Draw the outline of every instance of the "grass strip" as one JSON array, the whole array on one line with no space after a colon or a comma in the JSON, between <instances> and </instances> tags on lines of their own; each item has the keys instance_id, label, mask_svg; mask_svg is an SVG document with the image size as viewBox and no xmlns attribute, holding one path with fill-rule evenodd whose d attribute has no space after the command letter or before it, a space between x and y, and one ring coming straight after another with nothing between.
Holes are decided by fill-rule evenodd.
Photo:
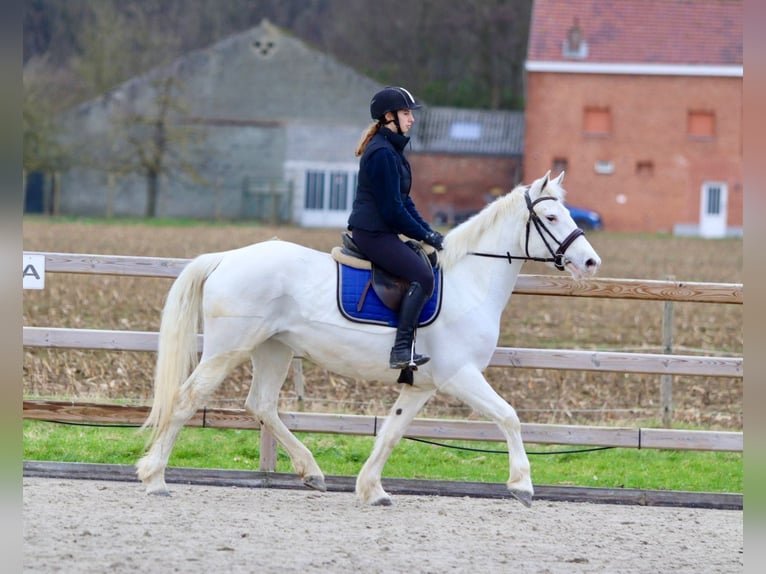
<instances>
[{"instance_id":1,"label":"grass strip","mask_svg":"<svg viewBox=\"0 0 766 574\"><path fill-rule=\"evenodd\" d=\"M569 452L579 448L571 445L527 445L534 483L565 486L588 486L704 492L741 493L743 488L742 453L611 448L597 451L582 446L582 452ZM384 470L383 477L434 480L504 482L508 479L508 459L504 442L444 441L442 446L404 439L395 449ZM122 464L134 464L143 453L146 436L135 428L86 426L24 420L23 451L25 460ZM260 432L255 430L185 428L181 431L171 456L168 466L249 470L259 470ZM333 434L295 433L313 453L320 467L328 475L356 476L372 449L374 438ZM277 461L277 472L295 472L286 453L280 446Z\"/></svg>"}]
</instances>

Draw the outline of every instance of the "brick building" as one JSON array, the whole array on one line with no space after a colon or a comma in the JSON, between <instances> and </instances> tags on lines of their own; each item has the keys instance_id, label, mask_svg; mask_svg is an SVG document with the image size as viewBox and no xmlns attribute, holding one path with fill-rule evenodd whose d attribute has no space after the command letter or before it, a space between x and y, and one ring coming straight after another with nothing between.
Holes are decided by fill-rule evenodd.
<instances>
[{"instance_id":1,"label":"brick building","mask_svg":"<svg viewBox=\"0 0 766 574\"><path fill-rule=\"evenodd\" d=\"M612 231L660 232L717 237L742 233L743 163L742 142L743 2L711 0L623 0L616 2L605 0L534 0L527 60L527 98L523 173L533 176L551 168L555 174L565 168L570 202L598 210L604 218L605 228Z\"/></svg>"},{"instance_id":2,"label":"brick building","mask_svg":"<svg viewBox=\"0 0 766 574\"><path fill-rule=\"evenodd\" d=\"M496 197L507 192L522 179L521 168L524 140L524 112L465 109L426 106L423 110L416 112L416 121L411 132L411 151L408 155L413 171L412 196L423 216L437 224L451 224L467 213L478 210Z\"/></svg>"}]
</instances>

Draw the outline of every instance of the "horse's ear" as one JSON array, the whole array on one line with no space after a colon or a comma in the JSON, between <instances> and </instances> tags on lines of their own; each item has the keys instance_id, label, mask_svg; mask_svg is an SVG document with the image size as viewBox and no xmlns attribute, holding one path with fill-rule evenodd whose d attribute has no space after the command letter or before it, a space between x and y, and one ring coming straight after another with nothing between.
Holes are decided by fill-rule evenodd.
<instances>
[{"instance_id":1,"label":"horse's ear","mask_svg":"<svg viewBox=\"0 0 766 574\"><path fill-rule=\"evenodd\" d=\"M556 185L561 186L565 173L566 172L562 171L561 172L553 181Z\"/></svg>"},{"instance_id":2,"label":"horse's ear","mask_svg":"<svg viewBox=\"0 0 766 574\"><path fill-rule=\"evenodd\" d=\"M529 187L528 192L530 196L533 200L539 197L545 187L549 183L550 177L550 170L544 176L534 181Z\"/></svg>"}]
</instances>

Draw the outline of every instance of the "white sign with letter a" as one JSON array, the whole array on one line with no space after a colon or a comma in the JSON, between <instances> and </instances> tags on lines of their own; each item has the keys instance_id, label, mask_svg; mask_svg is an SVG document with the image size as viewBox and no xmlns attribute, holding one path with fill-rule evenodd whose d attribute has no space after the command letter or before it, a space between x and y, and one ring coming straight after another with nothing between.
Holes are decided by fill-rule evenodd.
<instances>
[{"instance_id":1,"label":"white sign with letter a","mask_svg":"<svg viewBox=\"0 0 766 574\"><path fill-rule=\"evenodd\" d=\"M45 255L23 255L23 289L44 289L45 277Z\"/></svg>"}]
</instances>

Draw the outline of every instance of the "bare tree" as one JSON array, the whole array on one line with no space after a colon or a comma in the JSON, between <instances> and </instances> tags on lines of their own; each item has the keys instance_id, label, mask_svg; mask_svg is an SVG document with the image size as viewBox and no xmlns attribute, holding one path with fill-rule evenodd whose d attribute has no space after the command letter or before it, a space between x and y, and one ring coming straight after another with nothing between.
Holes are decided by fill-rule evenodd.
<instances>
[{"instance_id":1,"label":"bare tree","mask_svg":"<svg viewBox=\"0 0 766 574\"><path fill-rule=\"evenodd\" d=\"M108 162L109 170L121 176L140 173L146 180L146 198L145 217L152 218L156 216L158 200L161 192L162 177L183 179L199 185L210 184L200 173L199 155L194 151L204 138L204 132L190 121L185 107L179 95L179 84L173 74L151 80L150 90L153 94L149 103L122 102L115 113L111 134L111 152Z\"/></svg>"},{"instance_id":2,"label":"bare tree","mask_svg":"<svg viewBox=\"0 0 766 574\"><path fill-rule=\"evenodd\" d=\"M23 130L23 169L25 181L24 193L26 193L26 177L32 173L43 174L45 181L51 182L51 195L46 195L43 201L45 206L46 197L53 202L49 207L55 211L57 202L56 174L70 164L73 151L58 138L59 130L55 108L50 97L47 80L53 72L44 59L36 59L24 68L23 78L24 97L22 110Z\"/></svg>"}]
</instances>

